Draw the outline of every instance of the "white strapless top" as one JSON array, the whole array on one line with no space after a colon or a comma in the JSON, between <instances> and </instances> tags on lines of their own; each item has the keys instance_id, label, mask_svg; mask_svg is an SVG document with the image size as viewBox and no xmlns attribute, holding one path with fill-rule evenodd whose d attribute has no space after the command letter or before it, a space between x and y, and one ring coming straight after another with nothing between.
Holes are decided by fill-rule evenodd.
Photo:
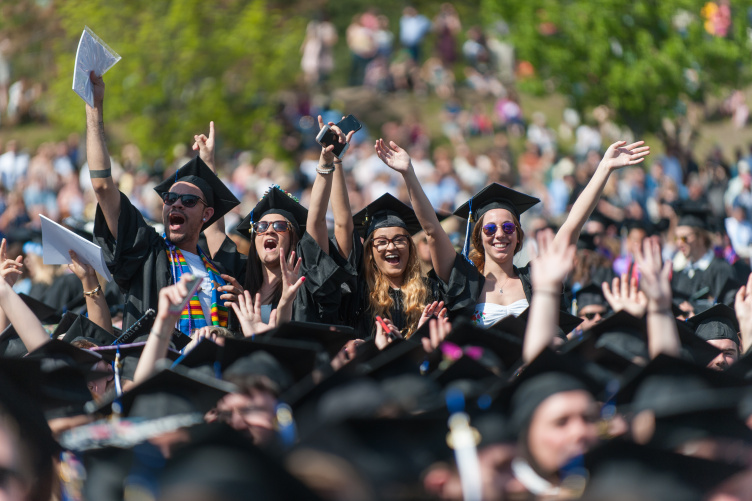
<instances>
[{"instance_id":1,"label":"white strapless top","mask_svg":"<svg viewBox=\"0 0 752 501\"><path fill-rule=\"evenodd\" d=\"M524 312L529 306L527 299L522 299L506 306L493 303L478 303L471 319L473 323L481 327L485 328L489 327L504 318L510 315L517 316Z\"/></svg>"}]
</instances>

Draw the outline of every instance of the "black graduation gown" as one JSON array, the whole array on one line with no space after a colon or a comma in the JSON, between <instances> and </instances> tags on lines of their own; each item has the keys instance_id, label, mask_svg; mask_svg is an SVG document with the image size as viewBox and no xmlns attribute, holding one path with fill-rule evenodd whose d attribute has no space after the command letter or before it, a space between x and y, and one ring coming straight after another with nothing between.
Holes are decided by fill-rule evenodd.
<instances>
[{"instance_id":1,"label":"black graduation gown","mask_svg":"<svg viewBox=\"0 0 752 501\"><path fill-rule=\"evenodd\" d=\"M451 321L461 317L470 319L474 313L486 279L473 264L457 252L449 279L446 283L438 278L433 270L429 275L433 275L439 284L443 299L448 310L448 314ZM530 274L530 264L520 268L514 267L514 271L520 279L526 299L530 303L532 299L532 286ZM561 309L566 310L564 294L561 294Z\"/></svg>"},{"instance_id":2,"label":"black graduation gown","mask_svg":"<svg viewBox=\"0 0 752 501\"><path fill-rule=\"evenodd\" d=\"M691 279L686 269L673 274L672 279L672 289L685 293L691 296L706 287L710 288L708 294L718 301L721 293L728 279L737 279L734 268L726 261L715 256L711 261L707 269L703 270L695 270L694 276Z\"/></svg>"},{"instance_id":3,"label":"black graduation gown","mask_svg":"<svg viewBox=\"0 0 752 501\"><path fill-rule=\"evenodd\" d=\"M116 239L110 232L101 208L97 206L94 230L94 242L102 248L106 265L124 295L123 331L134 323L150 308L157 310L159 290L174 283L167 251L167 244L154 228L147 224L144 218L125 195L121 193L121 207L118 219L118 234ZM227 273L221 263L214 261L220 273Z\"/></svg>"},{"instance_id":4,"label":"black graduation gown","mask_svg":"<svg viewBox=\"0 0 752 501\"><path fill-rule=\"evenodd\" d=\"M296 255L302 259L300 272L306 279L296 296L291 320L305 322L315 322L329 324L340 324L338 313L341 299L340 285L357 275L353 264L341 257L334 243L329 242L329 254L325 254L309 233L304 233L296 248ZM238 251L234 242L228 237L213 258L242 283L245 278L248 257ZM273 304L273 309L278 306Z\"/></svg>"}]
</instances>

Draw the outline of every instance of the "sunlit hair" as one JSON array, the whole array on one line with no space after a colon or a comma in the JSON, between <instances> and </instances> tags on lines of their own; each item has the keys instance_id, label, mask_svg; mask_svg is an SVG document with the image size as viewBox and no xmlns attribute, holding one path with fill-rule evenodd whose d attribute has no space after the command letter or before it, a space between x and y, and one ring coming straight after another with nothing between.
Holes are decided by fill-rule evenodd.
<instances>
[{"instance_id":1,"label":"sunlit hair","mask_svg":"<svg viewBox=\"0 0 752 501\"><path fill-rule=\"evenodd\" d=\"M403 284L401 288L406 326L401 332L406 338L411 336L417 329L418 323L429 298L429 291L421 275L420 263L417 254L417 250L412 239L408 237L409 245L408 261L404 274ZM365 260L366 264L365 269L366 280L369 292L369 310L373 317L378 316L389 318L393 300L389 294L390 284L387 278L378 268L373 256L373 232L365 240L364 244Z\"/></svg>"},{"instance_id":2,"label":"sunlit hair","mask_svg":"<svg viewBox=\"0 0 752 501\"><path fill-rule=\"evenodd\" d=\"M485 251L482 239L482 230L485 213L476 224L471 234L472 249L469 255L470 260L475 264L481 274L484 272L485 260ZM517 244L514 250L514 254L516 254L522 249L524 238L524 233L518 219L511 213L511 221L515 224L517 235Z\"/></svg>"},{"instance_id":3,"label":"sunlit hair","mask_svg":"<svg viewBox=\"0 0 752 501\"><path fill-rule=\"evenodd\" d=\"M250 292L253 299L257 293L261 291L264 279L261 260L258 255L256 248L255 240L258 236L254 230L251 234L251 243L248 254L247 269L244 287ZM289 231L290 237L290 245L284 258L289 258L290 253L297 248L299 239L294 230L290 227ZM270 304L274 305L278 304L282 293L282 283L280 279L275 287L275 290Z\"/></svg>"},{"instance_id":4,"label":"sunlit hair","mask_svg":"<svg viewBox=\"0 0 752 501\"><path fill-rule=\"evenodd\" d=\"M597 269L602 268L610 269L612 265L611 261L605 256L598 252L585 249L580 249L576 251L575 260L575 264L572 276L571 283L589 284L592 280L593 274Z\"/></svg>"}]
</instances>

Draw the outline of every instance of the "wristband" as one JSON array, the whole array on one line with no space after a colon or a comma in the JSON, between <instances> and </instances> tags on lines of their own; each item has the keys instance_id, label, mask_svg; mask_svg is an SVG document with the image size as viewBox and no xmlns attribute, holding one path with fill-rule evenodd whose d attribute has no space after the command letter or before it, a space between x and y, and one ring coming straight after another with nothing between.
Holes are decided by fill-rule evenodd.
<instances>
[{"instance_id":1,"label":"wristband","mask_svg":"<svg viewBox=\"0 0 752 501\"><path fill-rule=\"evenodd\" d=\"M101 285L102 284L98 284L98 286L94 289L90 291L84 291L83 293L85 297L92 297L100 295L102 290Z\"/></svg>"},{"instance_id":2,"label":"wristband","mask_svg":"<svg viewBox=\"0 0 752 501\"><path fill-rule=\"evenodd\" d=\"M108 169L98 170L91 170L90 168L90 178L94 179L95 178L107 178L112 176L112 170L113 169L109 168Z\"/></svg>"},{"instance_id":3,"label":"wristband","mask_svg":"<svg viewBox=\"0 0 752 501\"><path fill-rule=\"evenodd\" d=\"M322 164L324 165L319 164L316 169L317 173L324 175L331 174L335 169L334 164L333 162L329 162L329 163Z\"/></svg>"}]
</instances>

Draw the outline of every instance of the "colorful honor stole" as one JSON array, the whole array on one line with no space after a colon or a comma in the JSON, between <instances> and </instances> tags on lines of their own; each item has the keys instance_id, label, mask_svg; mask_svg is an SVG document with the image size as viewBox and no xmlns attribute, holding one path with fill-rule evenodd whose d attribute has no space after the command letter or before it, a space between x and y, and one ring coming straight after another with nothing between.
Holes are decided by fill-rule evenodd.
<instances>
[{"instance_id":1,"label":"colorful honor stole","mask_svg":"<svg viewBox=\"0 0 752 501\"><path fill-rule=\"evenodd\" d=\"M214 285L211 296L211 324L226 327L228 323L228 310L223 301L219 299L220 294L217 288L226 284L213 263L206 257L199 247L198 254L201 258L211 281ZM197 292L190 300L183 311L177 325L180 331L188 335L195 329L207 326L205 316ZM179 281L183 273L190 273L191 271L181 251L170 242L164 239L168 247L167 254L170 262L174 284Z\"/></svg>"}]
</instances>

